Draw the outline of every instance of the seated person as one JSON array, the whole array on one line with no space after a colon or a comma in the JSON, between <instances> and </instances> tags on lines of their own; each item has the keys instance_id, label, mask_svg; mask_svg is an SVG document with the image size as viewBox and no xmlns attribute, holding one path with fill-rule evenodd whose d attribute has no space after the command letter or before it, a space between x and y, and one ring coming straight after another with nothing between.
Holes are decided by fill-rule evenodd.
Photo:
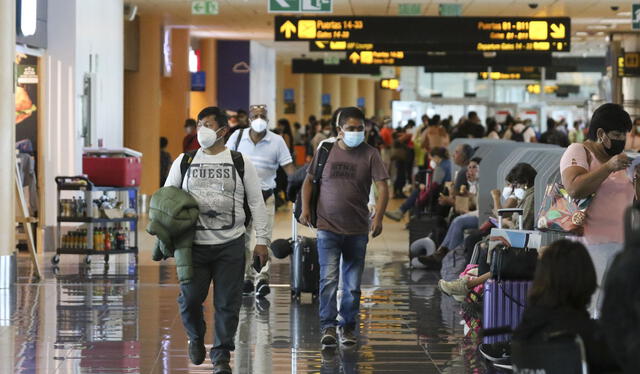
<instances>
[{"instance_id":1,"label":"seated person","mask_svg":"<svg viewBox=\"0 0 640 374\"><path fill-rule=\"evenodd\" d=\"M430 186L426 186L426 180L421 182L418 189L414 189L412 193L405 201L398 210L385 212L385 216L399 222L403 217L405 213L415 207L421 195L429 196L433 191L437 191L447 182L451 182L451 163L447 149L443 147L436 147L429 153L436 166L433 171L433 175Z\"/></svg>"},{"instance_id":2,"label":"seated person","mask_svg":"<svg viewBox=\"0 0 640 374\"><path fill-rule=\"evenodd\" d=\"M463 243L464 239L464 230L478 227L478 217L477 204L475 200L477 195L477 188L480 158L473 158L467 168L466 177L469 187L468 192L465 193L466 188L462 188L460 196L469 197L469 212L456 217L451 223L444 239L440 247L431 255L418 257L419 261L429 269L440 269L442 264L442 260L449 250L455 248Z\"/></svg>"},{"instance_id":3,"label":"seated person","mask_svg":"<svg viewBox=\"0 0 640 374\"><path fill-rule=\"evenodd\" d=\"M523 343L541 341L547 333L562 332L579 335L584 343L589 372L599 373L617 371L619 368L604 337L604 331L597 321L591 319L587 309L597 285L595 268L589 254L584 246L577 242L560 239L543 251L538 262L535 275L521 323L514 332L513 339Z\"/></svg>"},{"instance_id":4,"label":"seated person","mask_svg":"<svg viewBox=\"0 0 640 374\"><path fill-rule=\"evenodd\" d=\"M510 171L506 178L507 184L503 191L503 197L505 201L504 207L496 196L499 192L493 189L492 194L496 211L503 208L509 208L514 206L514 201L517 208L523 209L523 229L528 230L533 230L535 214L534 205L534 190L535 178L537 174L536 170L530 165L526 163L519 163ZM479 261L478 277L471 279L465 277L451 281L440 280L438 286L442 292L455 298L463 298L472 289L490 279L492 275L489 271L489 267L485 258ZM513 227L517 228L517 217L503 218L503 227Z\"/></svg>"}]
</instances>

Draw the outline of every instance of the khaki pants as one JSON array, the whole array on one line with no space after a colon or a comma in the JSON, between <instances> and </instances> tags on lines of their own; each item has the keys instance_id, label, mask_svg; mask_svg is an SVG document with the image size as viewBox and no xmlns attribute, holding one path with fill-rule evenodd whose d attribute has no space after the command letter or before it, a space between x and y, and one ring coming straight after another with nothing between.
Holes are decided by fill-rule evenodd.
<instances>
[{"instance_id":1,"label":"khaki pants","mask_svg":"<svg viewBox=\"0 0 640 374\"><path fill-rule=\"evenodd\" d=\"M255 232L252 222L247 228L245 235L245 256L246 260L245 273L245 280L250 280L256 283L262 280L269 282L270 277L269 273L270 263L270 258L258 274L253 267L253 249L255 245ZM269 235L269 239L271 239L273 229L275 210L275 196L271 195L265 202L267 214L267 228Z\"/></svg>"}]
</instances>

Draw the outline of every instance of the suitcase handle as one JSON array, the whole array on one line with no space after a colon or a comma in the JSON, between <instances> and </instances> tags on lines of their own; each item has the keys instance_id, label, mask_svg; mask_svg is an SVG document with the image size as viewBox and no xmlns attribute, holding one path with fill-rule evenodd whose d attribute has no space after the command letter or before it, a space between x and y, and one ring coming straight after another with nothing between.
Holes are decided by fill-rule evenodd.
<instances>
[{"instance_id":1,"label":"suitcase handle","mask_svg":"<svg viewBox=\"0 0 640 374\"><path fill-rule=\"evenodd\" d=\"M523 230L523 219L524 209L520 208L504 208L506 209L501 209L497 210L498 216L498 228L501 229L502 227L502 219L505 215L509 214L513 214L517 213L518 215L518 224L519 230Z\"/></svg>"}]
</instances>

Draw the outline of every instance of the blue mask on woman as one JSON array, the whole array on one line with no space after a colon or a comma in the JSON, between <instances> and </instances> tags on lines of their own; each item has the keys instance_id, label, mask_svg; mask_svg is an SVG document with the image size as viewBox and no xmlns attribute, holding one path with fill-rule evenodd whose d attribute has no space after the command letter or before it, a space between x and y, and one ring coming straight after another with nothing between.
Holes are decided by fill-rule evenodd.
<instances>
[{"instance_id":1,"label":"blue mask on woman","mask_svg":"<svg viewBox=\"0 0 640 374\"><path fill-rule=\"evenodd\" d=\"M365 137L364 132L365 131L344 131L343 141L348 147L353 148L357 147L363 142Z\"/></svg>"}]
</instances>

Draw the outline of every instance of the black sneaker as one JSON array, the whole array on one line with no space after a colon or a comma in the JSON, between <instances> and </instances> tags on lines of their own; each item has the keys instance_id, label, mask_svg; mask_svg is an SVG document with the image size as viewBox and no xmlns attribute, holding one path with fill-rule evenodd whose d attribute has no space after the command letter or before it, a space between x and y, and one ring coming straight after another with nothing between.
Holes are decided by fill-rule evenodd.
<instances>
[{"instance_id":1,"label":"black sneaker","mask_svg":"<svg viewBox=\"0 0 640 374\"><path fill-rule=\"evenodd\" d=\"M329 327L325 329L322 332L321 344L324 346L336 346L337 344L337 337L336 328L334 327Z\"/></svg>"},{"instance_id":2,"label":"black sneaker","mask_svg":"<svg viewBox=\"0 0 640 374\"><path fill-rule=\"evenodd\" d=\"M507 364L511 364L511 345L509 341L505 342L500 342L489 344L482 344L479 346L479 350L483 357L490 361L494 363Z\"/></svg>"},{"instance_id":3,"label":"black sneaker","mask_svg":"<svg viewBox=\"0 0 640 374\"><path fill-rule=\"evenodd\" d=\"M213 369L213 373L216 374L232 374L232 370L228 362L220 361L222 362L218 362L214 363Z\"/></svg>"},{"instance_id":4,"label":"black sneaker","mask_svg":"<svg viewBox=\"0 0 640 374\"><path fill-rule=\"evenodd\" d=\"M259 297L264 297L270 293L270 288L268 282L262 280L257 284L256 289L256 297L261 298Z\"/></svg>"},{"instance_id":5,"label":"black sneaker","mask_svg":"<svg viewBox=\"0 0 640 374\"><path fill-rule=\"evenodd\" d=\"M245 280L244 282L243 291L243 295L248 296L254 293L254 286L252 281L250 280Z\"/></svg>"},{"instance_id":6,"label":"black sneaker","mask_svg":"<svg viewBox=\"0 0 640 374\"><path fill-rule=\"evenodd\" d=\"M355 345L357 342L357 338L355 334L355 330L351 328L340 328L340 340L341 344L349 346Z\"/></svg>"},{"instance_id":7,"label":"black sneaker","mask_svg":"<svg viewBox=\"0 0 640 374\"><path fill-rule=\"evenodd\" d=\"M204 362L206 355L206 351L205 346L202 340L190 340L188 345L189 357L191 361L194 365L200 365Z\"/></svg>"}]
</instances>

